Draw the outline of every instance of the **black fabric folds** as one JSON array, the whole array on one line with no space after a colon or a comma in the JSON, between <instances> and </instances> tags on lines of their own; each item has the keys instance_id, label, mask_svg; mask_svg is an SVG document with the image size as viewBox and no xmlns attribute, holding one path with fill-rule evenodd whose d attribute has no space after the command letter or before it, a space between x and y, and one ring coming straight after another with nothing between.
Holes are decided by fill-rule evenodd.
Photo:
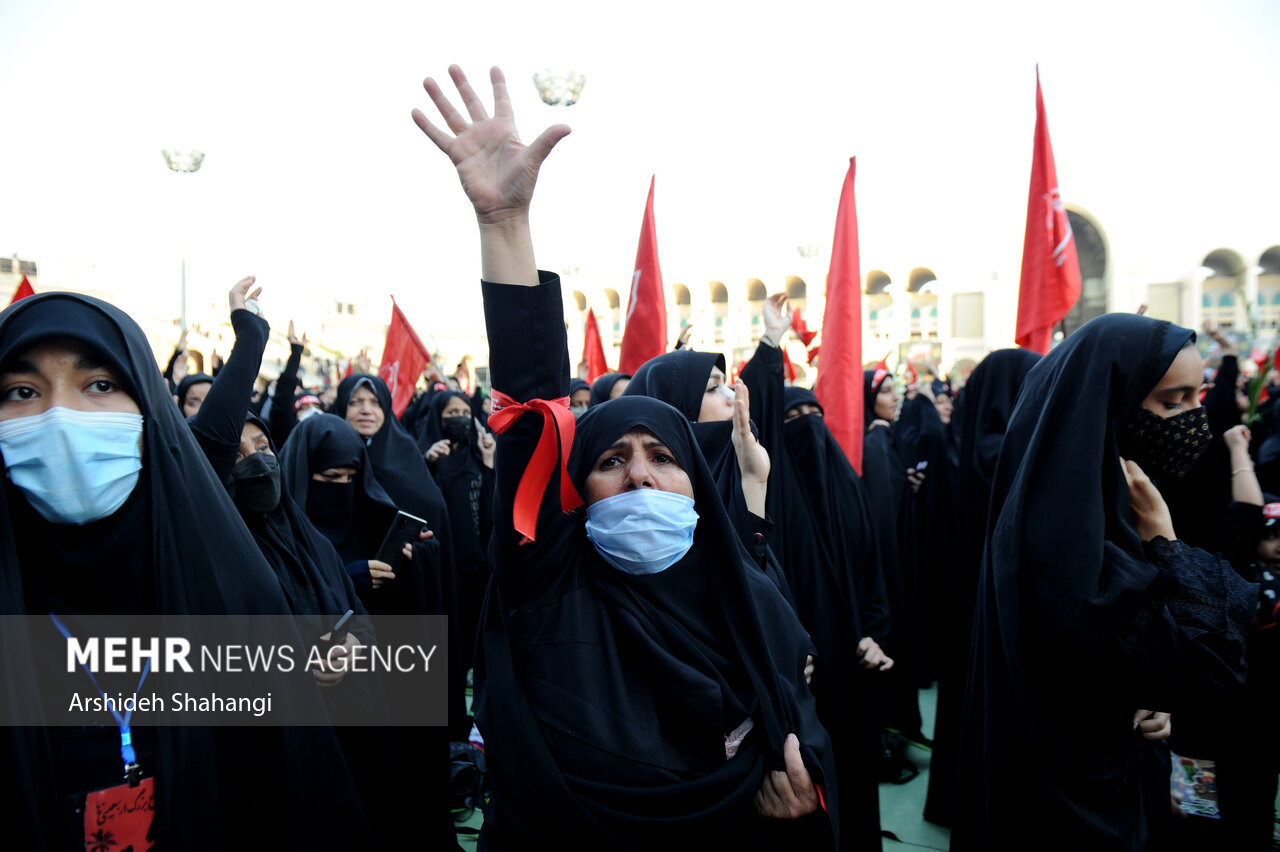
<instances>
[{"instance_id":1,"label":"black fabric folds","mask_svg":"<svg viewBox=\"0 0 1280 852\"><path fill-rule=\"evenodd\" d=\"M821 717L832 734L842 794L842 832L846 848L880 848L880 830L877 763L880 752L880 673L861 669L857 647L864 636L886 645L890 627L888 598L862 483L820 414L805 414L781 425L785 441L775 463L792 476L780 483L786 489L781 509L788 547L783 557L800 616L815 641L818 659L811 685ZM784 407L787 412L804 403L821 406L811 391L793 386L785 390Z\"/></svg>"},{"instance_id":2,"label":"black fabric folds","mask_svg":"<svg viewBox=\"0 0 1280 852\"><path fill-rule=\"evenodd\" d=\"M940 648L936 713L925 818L937 824L951 826L962 708L977 587L985 537L992 479L1006 428L1023 381L1040 356L1026 349L1005 349L992 352L977 365L958 397L951 425L959 435L960 454L954 533L948 570L942 574L941 597L949 603L942 613L941 634L947 638Z\"/></svg>"},{"instance_id":3,"label":"black fabric folds","mask_svg":"<svg viewBox=\"0 0 1280 852\"><path fill-rule=\"evenodd\" d=\"M397 511L395 505L373 475L365 443L344 419L330 414L320 414L298 424L280 451L283 490L300 506L304 508L313 524L330 540L345 564L373 558ZM353 482L345 484L322 483L311 479L312 474L341 467L354 468L356 472Z\"/></svg>"},{"instance_id":4,"label":"black fabric folds","mask_svg":"<svg viewBox=\"0 0 1280 852\"><path fill-rule=\"evenodd\" d=\"M1179 541L1142 543L1135 529L1116 443L1118 424L1139 406L1193 334L1187 330L1138 315L1108 314L1088 322L1037 363L1026 376L996 465L987 542L978 592L961 740L952 846L955 850L1013 848L1036 836L1039 848L1141 850L1158 843L1170 817L1168 745L1142 739L1132 723L1136 709L1165 710L1173 714L1238 686L1243 676L1243 642L1257 590L1222 562Z\"/></svg>"},{"instance_id":5,"label":"black fabric folds","mask_svg":"<svg viewBox=\"0 0 1280 852\"><path fill-rule=\"evenodd\" d=\"M894 431L897 427L872 426L876 397L884 382L894 380L888 372L866 370L864 374L865 421L869 429L864 438L862 481L879 552L890 609L890 633L884 649L895 661L894 667L882 676L883 724L917 741L923 739L918 697L919 618L914 495L905 472L906 467Z\"/></svg>"},{"instance_id":6,"label":"black fabric folds","mask_svg":"<svg viewBox=\"0 0 1280 852\"><path fill-rule=\"evenodd\" d=\"M513 496L542 429L542 417L525 415L498 438L496 520L492 548L495 581L487 598L477 673L477 718L485 738L494 798L481 835L481 849L528 849L572 826L576 843L586 848L653 849L665 844L713 841L734 849L831 847L833 827L821 813L793 822L763 820L750 805L767 768L778 768L786 734L796 732L807 767L817 783L829 786L827 804L835 814L829 746L801 672L810 642L788 604L752 562L728 519L686 417L671 407L646 397L626 396L592 408L579 420L568 474L580 492L598 454L631 428L644 427L664 441L691 480L699 521L690 553L663 573L642 577L627 575L605 564L586 537L583 511L566 514L560 510L558 475L554 474L539 514L536 540L522 545L512 523ZM519 401L560 398L567 393L569 372L558 280L545 274L540 288L484 284L494 387ZM748 714L755 725L735 757L725 760L725 738Z\"/></svg>"},{"instance_id":7,"label":"black fabric folds","mask_svg":"<svg viewBox=\"0 0 1280 852\"><path fill-rule=\"evenodd\" d=\"M615 372L603 375L591 385L591 393L589 405L593 406L609 400L611 391L618 380L631 378L627 373Z\"/></svg>"},{"instance_id":8,"label":"black fabric folds","mask_svg":"<svg viewBox=\"0 0 1280 852\"><path fill-rule=\"evenodd\" d=\"M39 612L54 598L67 615L102 613L221 614L290 614L279 584L180 416L141 329L121 311L103 302L71 293L31 296L0 313L0 363L20 355L39 339L66 335L88 345L113 364L144 417L144 472L129 502L113 516L76 530L42 521L30 511L17 489L5 487L0 501L0 611L9 614ZM281 728L159 728L150 729L158 804L155 821L158 843L166 848L221 850L251 838L274 848L313 849L333 842L358 848L367 841L367 827L332 729L325 727ZM5 833L15 848L70 848L78 843L63 818L70 774L100 787L120 783L119 749L94 766L89 752L74 753L69 764L51 744L50 728L7 728L0 732L0 759L22 774ZM10 634L0 644L5 701L30 700L36 671L25 641ZM288 700L322 702L311 676L300 673ZM91 526L103 545L88 559L80 533ZM115 594L95 598L96 589L114 580L121 588ZM92 574L100 580L80 585L76 579Z\"/></svg>"}]
</instances>

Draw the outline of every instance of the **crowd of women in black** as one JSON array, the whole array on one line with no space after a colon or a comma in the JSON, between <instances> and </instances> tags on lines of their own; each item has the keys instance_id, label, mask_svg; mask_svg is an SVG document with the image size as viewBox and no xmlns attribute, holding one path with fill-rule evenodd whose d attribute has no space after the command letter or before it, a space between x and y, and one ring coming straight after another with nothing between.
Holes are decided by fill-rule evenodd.
<instances>
[{"instance_id":1,"label":"crowd of women in black","mask_svg":"<svg viewBox=\"0 0 1280 852\"><path fill-rule=\"evenodd\" d=\"M1044 358L1019 349L992 352L957 389L931 376L904 389L884 368L846 379L863 384L866 433L859 476L825 425L821 400L784 380L785 296L767 301L760 347L733 382L723 355L678 348L627 374L571 382L558 279L535 268L527 214L540 162L569 130L552 126L527 147L519 142L501 73L493 69L494 116L454 66L465 118L429 78L424 85L448 131L415 110L417 125L454 164L479 221L493 400L433 385L397 418L386 383L368 372L344 377L328 410L295 380L305 343L290 332L291 355L269 400L251 401L269 328L249 277L229 293L235 347L217 373L166 384L136 323L110 305L72 293L30 297L0 314L0 451L5 461L1 558L4 613L291 612L323 628L340 612L448 615L450 724L447 728L379 726L378 705L404 698L324 665L311 672L318 701L364 708L368 725L337 728L159 728L138 735L138 761L157 783L153 835L161 848L454 848L448 793L449 743L471 733L464 678L474 671L474 715L491 774L481 847L647 849L678 840L744 849L881 848L878 795L886 732L927 747L917 690L937 681L938 707L925 819L953 828L952 849L1161 849L1206 836L1240 849L1268 847L1277 770L1264 715L1271 702L1279 501L1240 418L1231 350L1201 404L1203 362L1190 331L1138 315L1107 315L1077 330ZM21 848L77 848L74 796L119 782L115 729L6 728L3 747L25 780L12 829ZM1217 761L1222 822L1177 831L1169 791L1170 748ZM428 530L390 558L378 548L398 511L423 519ZM38 675L12 642L0 664L13 684ZM345 648L372 640L353 631Z\"/></svg>"}]
</instances>

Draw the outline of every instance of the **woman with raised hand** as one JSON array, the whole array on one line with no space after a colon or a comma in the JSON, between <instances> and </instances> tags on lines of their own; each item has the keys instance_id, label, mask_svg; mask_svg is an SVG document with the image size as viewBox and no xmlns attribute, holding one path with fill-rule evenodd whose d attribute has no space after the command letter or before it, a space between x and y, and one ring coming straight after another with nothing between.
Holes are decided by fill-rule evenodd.
<instances>
[{"instance_id":1,"label":"woman with raised hand","mask_svg":"<svg viewBox=\"0 0 1280 852\"><path fill-rule=\"evenodd\" d=\"M569 366L558 279L536 269L527 215L539 165L569 128L554 125L527 147L519 142L503 77L493 68L494 116L488 114L459 68L449 69L470 118L461 116L430 77L423 84L450 131L441 130L415 109L415 122L452 161L478 217L495 408L490 424L498 435L493 580L484 615L476 699L494 793L481 836L481 849L515 849L551 843L567 829L584 848L649 849L663 843L714 842L735 849L832 847L835 831L828 743L802 676L809 643L793 612L740 546L683 414L656 400L627 397L595 406L576 423L568 410ZM745 406L738 402L741 429L748 428Z\"/></svg>"},{"instance_id":2,"label":"woman with raised hand","mask_svg":"<svg viewBox=\"0 0 1280 852\"><path fill-rule=\"evenodd\" d=\"M1165 503L1150 477L1176 475L1192 465L1211 437L1198 397L1204 374L1192 331L1142 316L1112 313L1089 321L1028 371L1003 441L991 488L991 515L978 590L960 745L952 849L1141 850L1159 847L1171 825L1168 717L1240 687L1244 676L1244 643L1257 592L1224 561L1179 541Z\"/></svg>"}]
</instances>

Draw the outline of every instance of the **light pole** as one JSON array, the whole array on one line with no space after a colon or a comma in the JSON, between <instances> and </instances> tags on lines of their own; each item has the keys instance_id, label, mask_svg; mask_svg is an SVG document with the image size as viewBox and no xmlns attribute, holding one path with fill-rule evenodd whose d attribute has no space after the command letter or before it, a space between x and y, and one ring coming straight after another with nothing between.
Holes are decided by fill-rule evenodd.
<instances>
[{"instance_id":1,"label":"light pole","mask_svg":"<svg viewBox=\"0 0 1280 852\"><path fill-rule=\"evenodd\" d=\"M205 157L205 153L195 150L181 152L174 149L163 149L161 153L169 169L179 174L188 174L198 171ZM182 245L181 286L181 330L185 331L187 327L186 291L185 270L185 240Z\"/></svg>"}]
</instances>

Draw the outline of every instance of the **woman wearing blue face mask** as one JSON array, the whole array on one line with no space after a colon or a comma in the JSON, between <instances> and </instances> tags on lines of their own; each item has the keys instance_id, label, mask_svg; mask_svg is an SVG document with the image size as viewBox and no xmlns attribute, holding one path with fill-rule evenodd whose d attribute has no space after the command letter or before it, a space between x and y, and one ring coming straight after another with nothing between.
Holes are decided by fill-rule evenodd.
<instances>
[{"instance_id":1,"label":"woman wearing blue face mask","mask_svg":"<svg viewBox=\"0 0 1280 852\"><path fill-rule=\"evenodd\" d=\"M0 452L5 472L0 500L0 612L57 615L73 629L88 615L290 613L277 581L175 407L141 329L116 308L88 297L60 293L30 297L0 313ZM167 848L222 849L252 837L275 847L307 849L334 839L359 848L369 837L349 774L329 728L149 727L134 719L131 747L141 782L155 785L154 840ZM88 793L121 784L124 734L111 724L79 727L0 727L0 758L22 777L5 831L19 849L85 848L84 818L72 819ZM52 660L7 622L0 643L0 666L10 687L0 699L11 705L40 700L35 687L62 671L64 659ZM289 699L320 701L310 678L289 685ZM164 673L152 672L143 691L161 687ZM234 796L238 808L217 806ZM86 677L74 687L92 690Z\"/></svg>"},{"instance_id":2,"label":"woman wearing blue face mask","mask_svg":"<svg viewBox=\"0 0 1280 852\"><path fill-rule=\"evenodd\" d=\"M652 849L662 844L714 841L728 849L833 848L836 837L829 744L802 676L809 640L789 606L741 546L684 415L659 400L629 396L595 406L576 422L568 409L569 365L558 279L536 270L528 228L528 206L539 163L568 128L552 127L527 148L518 141L502 75L493 70L496 116L491 120L459 69L450 69L474 124L460 117L431 79L425 86L453 133L445 133L415 111L417 124L454 162L480 221L485 301L495 405L489 424L498 433L493 578L482 621L476 701L494 793L479 843L482 849L535 848L572 826L575 842L585 848ZM739 433L747 428L746 405L738 404Z\"/></svg>"}]
</instances>

